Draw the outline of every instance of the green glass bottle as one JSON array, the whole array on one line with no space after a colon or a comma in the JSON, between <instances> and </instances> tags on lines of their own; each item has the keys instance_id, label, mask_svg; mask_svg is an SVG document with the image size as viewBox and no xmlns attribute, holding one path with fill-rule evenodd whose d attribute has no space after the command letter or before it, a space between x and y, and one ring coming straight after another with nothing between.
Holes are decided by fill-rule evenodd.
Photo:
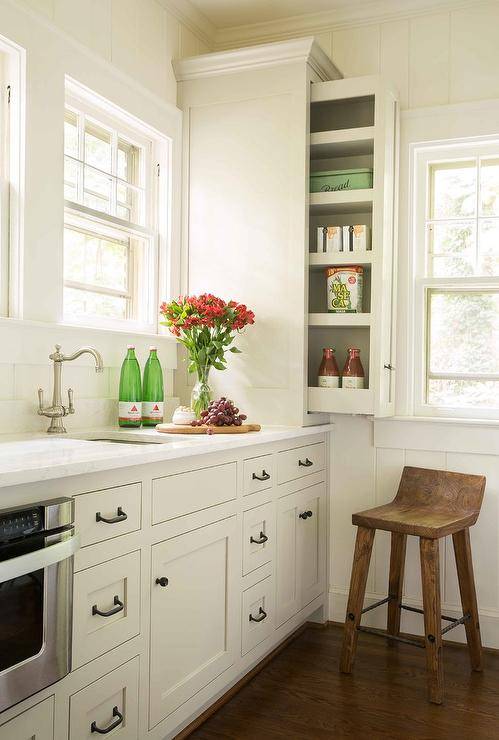
<instances>
[{"instance_id":1,"label":"green glass bottle","mask_svg":"<svg viewBox=\"0 0 499 740\"><path fill-rule=\"evenodd\" d=\"M157 355L157 347L150 347L150 354L144 368L143 385L142 422L144 426L155 426L163 421L163 405L164 399L163 376L162 368Z\"/></svg>"},{"instance_id":2,"label":"green glass bottle","mask_svg":"<svg viewBox=\"0 0 499 740\"><path fill-rule=\"evenodd\" d=\"M132 344L127 346L127 354L124 360L121 368L119 392L119 426L136 428L141 426L142 412L142 392L140 367L135 354L135 348Z\"/></svg>"}]
</instances>

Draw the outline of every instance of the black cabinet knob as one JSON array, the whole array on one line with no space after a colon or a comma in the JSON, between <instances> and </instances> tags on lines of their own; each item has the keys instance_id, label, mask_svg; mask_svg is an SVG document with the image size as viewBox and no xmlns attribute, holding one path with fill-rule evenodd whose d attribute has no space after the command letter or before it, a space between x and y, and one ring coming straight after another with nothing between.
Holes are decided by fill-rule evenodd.
<instances>
[{"instance_id":1,"label":"black cabinet knob","mask_svg":"<svg viewBox=\"0 0 499 740\"><path fill-rule=\"evenodd\" d=\"M299 518L301 518L304 520L313 516L313 512L309 510L308 510L299 514Z\"/></svg>"},{"instance_id":2,"label":"black cabinet knob","mask_svg":"<svg viewBox=\"0 0 499 740\"><path fill-rule=\"evenodd\" d=\"M156 578L156 584L160 585L161 587L165 587L168 585L169 581L167 577L159 577L161 578Z\"/></svg>"},{"instance_id":3,"label":"black cabinet knob","mask_svg":"<svg viewBox=\"0 0 499 740\"><path fill-rule=\"evenodd\" d=\"M300 460L299 461L299 466L308 467L312 466L313 464L313 463L308 457L304 460L306 461Z\"/></svg>"}]
</instances>

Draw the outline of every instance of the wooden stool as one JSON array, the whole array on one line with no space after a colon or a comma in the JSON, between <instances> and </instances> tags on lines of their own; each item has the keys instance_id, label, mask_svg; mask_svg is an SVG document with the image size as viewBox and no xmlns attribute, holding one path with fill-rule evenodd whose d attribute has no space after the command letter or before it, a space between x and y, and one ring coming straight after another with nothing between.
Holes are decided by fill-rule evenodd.
<instances>
[{"instance_id":1,"label":"wooden stool","mask_svg":"<svg viewBox=\"0 0 499 740\"><path fill-rule=\"evenodd\" d=\"M482 650L469 533L469 527L475 524L481 507L486 477L405 466L395 499L391 503L352 515L353 524L358 526L340 665L340 670L345 673L351 672L356 650L358 632L362 631L385 636L390 639L426 648L426 658L429 701L438 704L443 702L442 636L461 623L465 626L472 670L482 671ZM363 603L373 542L376 528L391 532L391 549L388 593L387 597L363 609ZM439 539L452 534L463 613L463 618L457 619L441 615L440 592ZM401 604L407 535L419 536L423 599L423 610ZM402 609L423 614L425 630L424 643L400 636L400 618ZM360 626L361 614L388 603L387 633ZM451 623L441 630L441 619Z\"/></svg>"}]
</instances>

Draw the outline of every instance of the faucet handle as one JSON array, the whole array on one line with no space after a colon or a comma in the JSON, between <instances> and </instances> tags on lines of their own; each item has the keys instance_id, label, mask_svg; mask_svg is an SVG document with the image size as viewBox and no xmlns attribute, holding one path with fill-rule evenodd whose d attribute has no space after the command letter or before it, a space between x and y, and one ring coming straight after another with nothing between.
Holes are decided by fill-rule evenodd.
<instances>
[{"instance_id":1,"label":"faucet handle","mask_svg":"<svg viewBox=\"0 0 499 740\"><path fill-rule=\"evenodd\" d=\"M44 412L44 392L42 388L38 388L38 414L43 416Z\"/></svg>"},{"instance_id":2,"label":"faucet handle","mask_svg":"<svg viewBox=\"0 0 499 740\"><path fill-rule=\"evenodd\" d=\"M73 414L75 413L74 402L73 404L74 398L74 393L73 389L69 388L68 389L68 400L69 398L68 414Z\"/></svg>"}]
</instances>

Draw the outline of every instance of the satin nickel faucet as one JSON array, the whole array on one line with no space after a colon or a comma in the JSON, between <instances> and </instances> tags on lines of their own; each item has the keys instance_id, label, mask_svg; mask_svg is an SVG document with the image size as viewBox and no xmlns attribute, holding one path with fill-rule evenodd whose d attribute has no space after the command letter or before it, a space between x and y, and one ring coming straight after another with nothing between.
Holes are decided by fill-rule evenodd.
<instances>
[{"instance_id":1,"label":"satin nickel faucet","mask_svg":"<svg viewBox=\"0 0 499 740\"><path fill-rule=\"evenodd\" d=\"M55 344L55 352L49 355L49 359L53 360L54 379L52 405L48 407L44 407L44 392L42 388L38 388L38 397L39 403L38 414L50 418L51 422L46 432L51 434L60 433L66 433L66 429L62 422L62 418L75 412L73 400L74 394L72 389L68 389L68 407L62 405L62 363L75 360L83 354L91 354L95 360L95 371L101 373L104 369L102 356L94 347L82 347L71 355L64 355L61 351L61 345Z\"/></svg>"}]
</instances>

